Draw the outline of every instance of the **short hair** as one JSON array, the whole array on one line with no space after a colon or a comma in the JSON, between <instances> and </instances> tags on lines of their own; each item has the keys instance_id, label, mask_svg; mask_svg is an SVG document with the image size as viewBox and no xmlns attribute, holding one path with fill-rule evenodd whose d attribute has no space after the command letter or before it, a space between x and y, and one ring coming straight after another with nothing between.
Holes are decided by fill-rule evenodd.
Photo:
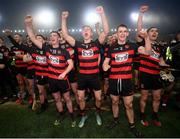
<instances>
[{"instance_id":1,"label":"short hair","mask_svg":"<svg viewBox=\"0 0 180 139\"><path fill-rule=\"evenodd\" d=\"M117 29L118 31L119 27L123 27L128 29L128 28L125 24L121 24L119 25L118 25Z\"/></svg>"},{"instance_id":2,"label":"short hair","mask_svg":"<svg viewBox=\"0 0 180 139\"><path fill-rule=\"evenodd\" d=\"M50 34L55 33L60 37L60 33L59 35L58 31L51 31Z\"/></svg>"},{"instance_id":3,"label":"short hair","mask_svg":"<svg viewBox=\"0 0 180 139\"><path fill-rule=\"evenodd\" d=\"M43 35L39 34L37 34L36 37L39 36L43 38L43 40L47 40L46 39Z\"/></svg>"},{"instance_id":4,"label":"short hair","mask_svg":"<svg viewBox=\"0 0 180 139\"><path fill-rule=\"evenodd\" d=\"M61 27L60 29L59 27L58 32L62 31Z\"/></svg>"},{"instance_id":5,"label":"short hair","mask_svg":"<svg viewBox=\"0 0 180 139\"><path fill-rule=\"evenodd\" d=\"M152 29L154 28L159 29L156 27L151 27L147 29L147 33Z\"/></svg>"},{"instance_id":6,"label":"short hair","mask_svg":"<svg viewBox=\"0 0 180 139\"><path fill-rule=\"evenodd\" d=\"M93 33L92 27L88 25L84 25L83 27L82 25L82 28L89 27Z\"/></svg>"},{"instance_id":7,"label":"short hair","mask_svg":"<svg viewBox=\"0 0 180 139\"><path fill-rule=\"evenodd\" d=\"M17 36L23 37L22 34L18 33L13 34L15 35L19 35Z\"/></svg>"}]
</instances>

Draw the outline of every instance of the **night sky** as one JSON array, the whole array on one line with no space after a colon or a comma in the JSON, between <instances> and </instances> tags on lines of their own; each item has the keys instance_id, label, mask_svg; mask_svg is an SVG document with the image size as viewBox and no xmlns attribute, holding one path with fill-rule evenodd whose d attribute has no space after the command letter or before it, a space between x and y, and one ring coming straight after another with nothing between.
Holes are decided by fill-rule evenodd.
<instances>
[{"instance_id":1,"label":"night sky","mask_svg":"<svg viewBox=\"0 0 180 139\"><path fill-rule=\"evenodd\" d=\"M0 29L8 28L15 29L19 28L22 29L24 28L23 21L24 17L28 14L35 15L36 11L41 8L49 8L53 10L56 15L56 23L50 28L55 28L59 26L60 19L59 17L61 11L66 10L70 11L70 16L68 22L69 27L75 27L80 28L83 24L83 15L85 11L89 8L94 8L99 5L104 6L105 11L108 17L111 28L115 28L118 25L122 23L126 25L131 28L136 28L136 23L131 20L130 15L133 12L137 12L140 6L144 4L148 4L150 8L148 13L157 16L149 22L145 24L145 27L156 26L160 28L160 32L165 33L173 33L180 29L179 24L180 26L180 1L178 0L164 1L166 0L137 0L139 1L131 0L0 0ZM158 17L158 20L154 19Z\"/></svg>"}]
</instances>

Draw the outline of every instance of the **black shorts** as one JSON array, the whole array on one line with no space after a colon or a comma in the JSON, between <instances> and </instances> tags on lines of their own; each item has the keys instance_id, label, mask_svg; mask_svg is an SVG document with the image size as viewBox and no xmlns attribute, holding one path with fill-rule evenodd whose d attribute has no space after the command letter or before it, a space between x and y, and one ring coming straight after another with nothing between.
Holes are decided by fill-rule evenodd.
<instances>
[{"instance_id":1,"label":"black shorts","mask_svg":"<svg viewBox=\"0 0 180 139\"><path fill-rule=\"evenodd\" d=\"M48 82L48 77L44 76L36 76L36 84L39 85L46 85Z\"/></svg>"},{"instance_id":2,"label":"black shorts","mask_svg":"<svg viewBox=\"0 0 180 139\"><path fill-rule=\"evenodd\" d=\"M124 96L122 97L126 96L130 96L133 95L133 90L134 86L133 88L133 83L131 79L109 79L109 87L108 91L111 95L118 96Z\"/></svg>"},{"instance_id":3,"label":"black shorts","mask_svg":"<svg viewBox=\"0 0 180 139\"><path fill-rule=\"evenodd\" d=\"M27 74L27 68L26 67L24 68L25 67L21 68L17 67L15 68L16 72L16 75L21 74L22 76L26 76Z\"/></svg>"},{"instance_id":4,"label":"black shorts","mask_svg":"<svg viewBox=\"0 0 180 139\"><path fill-rule=\"evenodd\" d=\"M101 90L99 76L98 74L92 74L88 75L84 74L79 74L78 77L78 90L86 90L87 88L97 91Z\"/></svg>"},{"instance_id":5,"label":"black shorts","mask_svg":"<svg viewBox=\"0 0 180 139\"><path fill-rule=\"evenodd\" d=\"M61 94L68 92L70 89L70 85L68 80L60 80L48 78L50 79L48 79L50 91L51 93L55 93L59 91Z\"/></svg>"},{"instance_id":6,"label":"black shorts","mask_svg":"<svg viewBox=\"0 0 180 139\"><path fill-rule=\"evenodd\" d=\"M68 74L68 79L70 83L74 83L77 82L77 74L75 70L71 70Z\"/></svg>"},{"instance_id":7,"label":"black shorts","mask_svg":"<svg viewBox=\"0 0 180 139\"><path fill-rule=\"evenodd\" d=\"M157 90L162 88L162 82L160 76L161 75L154 75L143 72L140 72L140 86L142 90Z\"/></svg>"},{"instance_id":8,"label":"black shorts","mask_svg":"<svg viewBox=\"0 0 180 139\"><path fill-rule=\"evenodd\" d=\"M35 72L32 68L31 70L27 70L27 79L34 79L35 75Z\"/></svg>"}]
</instances>

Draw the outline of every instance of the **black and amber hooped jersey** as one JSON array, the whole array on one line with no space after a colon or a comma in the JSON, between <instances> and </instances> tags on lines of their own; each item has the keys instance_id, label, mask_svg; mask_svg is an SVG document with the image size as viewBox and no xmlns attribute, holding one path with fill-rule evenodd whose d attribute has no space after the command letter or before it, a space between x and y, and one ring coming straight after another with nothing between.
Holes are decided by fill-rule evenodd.
<instances>
[{"instance_id":1,"label":"black and amber hooped jersey","mask_svg":"<svg viewBox=\"0 0 180 139\"><path fill-rule=\"evenodd\" d=\"M15 67L20 68L27 68L27 63L22 61L24 60L21 58L16 58L15 61ZM10 50L14 53L16 54L14 55L24 55L26 52L19 48L15 46L14 46L10 48L12 49Z\"/></svg>"},{"instance_id":2,"label":"black and amber hooped jersey","mask_svg":"<svg viewBox=\"0 0 180 139\"><path fill-rule=\"evenodd\" d=\"M160 74L160 68L159 64L162 51L162 47L160 45L156 44L152 45L152 51L151 55L145 55L141 54L140 57L140 64L139 71L151 74L156 75Z\"/></svg>"},{"instance_id":3,"label":"black and amber hooped jersey","mask_svg":"<svg viewBox=\"0 0 180 139\"><path fill-rule=\"evenodd\" d=\"M100 44L98 40L94 41L93 43L93 41L89 43L83 43L76 41L75 46L76 50L78 54L79 68L79 73L84 74L95 74L99 73L99 65L98 60L100 55L100 51L99 48Z\"/></svg>"},{"instance_id":4,"label":"black and amber hooped jersey","mask_svg":"<svg viewBox=\"0 0 180 139\"><path fill-rule=\"evenodd\" d=\"M111 47L109 47L108 56L109 59L110 57L110 66L111 66L109 74L109 78L112 79L131 79L132 77L132 66L134 54L136 53L138 46L136 44L132 43L127 43L129 44L119 45L118 44Z\"/></svg>"},{"instance_id":5,"label":"black and amber hooped jersey","mask_svg":"<svg viewBox=\"0 0 180 139\"><path fill-rule=\"evenodd\" d=\"M43 49L46 54L48 66L48 77L54 79L58 79L59 75L64 72L68 65L67 64L67 60L71 59L69 54L68 51L67 51L63 49L59 46L58 48L53 48L52 46L45 44L43 45ZM65 79L67 78L66 76Z\"/></svg>"}]
</instances>

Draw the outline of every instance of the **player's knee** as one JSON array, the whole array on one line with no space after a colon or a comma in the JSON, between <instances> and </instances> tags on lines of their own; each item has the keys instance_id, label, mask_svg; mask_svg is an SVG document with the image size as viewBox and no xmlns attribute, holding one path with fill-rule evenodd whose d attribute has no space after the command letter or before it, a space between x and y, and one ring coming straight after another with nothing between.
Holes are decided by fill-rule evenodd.
<instances>
[{"instance_id":1,"label":"player's knee","mask_svg":"<svg viewBox=\"0 0 180 139\"><path fill-rule=\"evenodd\" d=\"M125 106L126 110L134 109L133 108L132 102L128 102L130 103L126 103Z\"/></svg>"},{"instance_id":2,"label":"player's knee","mask_svg":"<svg viewBox=\"0 0 180 139\"><path fill-rule=\"evenodd\" d=\"M112 100L112 105L115 105L113 106L118 105L119 105L119 100Z\"/></svg>"},{"instance_id":3,"label":"player's knee","mask_svg":"<svg viewBox=\"0 0 180 139\"><path fill-rule=\"evenodd\" d=\"M80 96L78 96L78 101L80 102L84 102L85 101L84 97Z\"/></svg>"}]
</instances>

